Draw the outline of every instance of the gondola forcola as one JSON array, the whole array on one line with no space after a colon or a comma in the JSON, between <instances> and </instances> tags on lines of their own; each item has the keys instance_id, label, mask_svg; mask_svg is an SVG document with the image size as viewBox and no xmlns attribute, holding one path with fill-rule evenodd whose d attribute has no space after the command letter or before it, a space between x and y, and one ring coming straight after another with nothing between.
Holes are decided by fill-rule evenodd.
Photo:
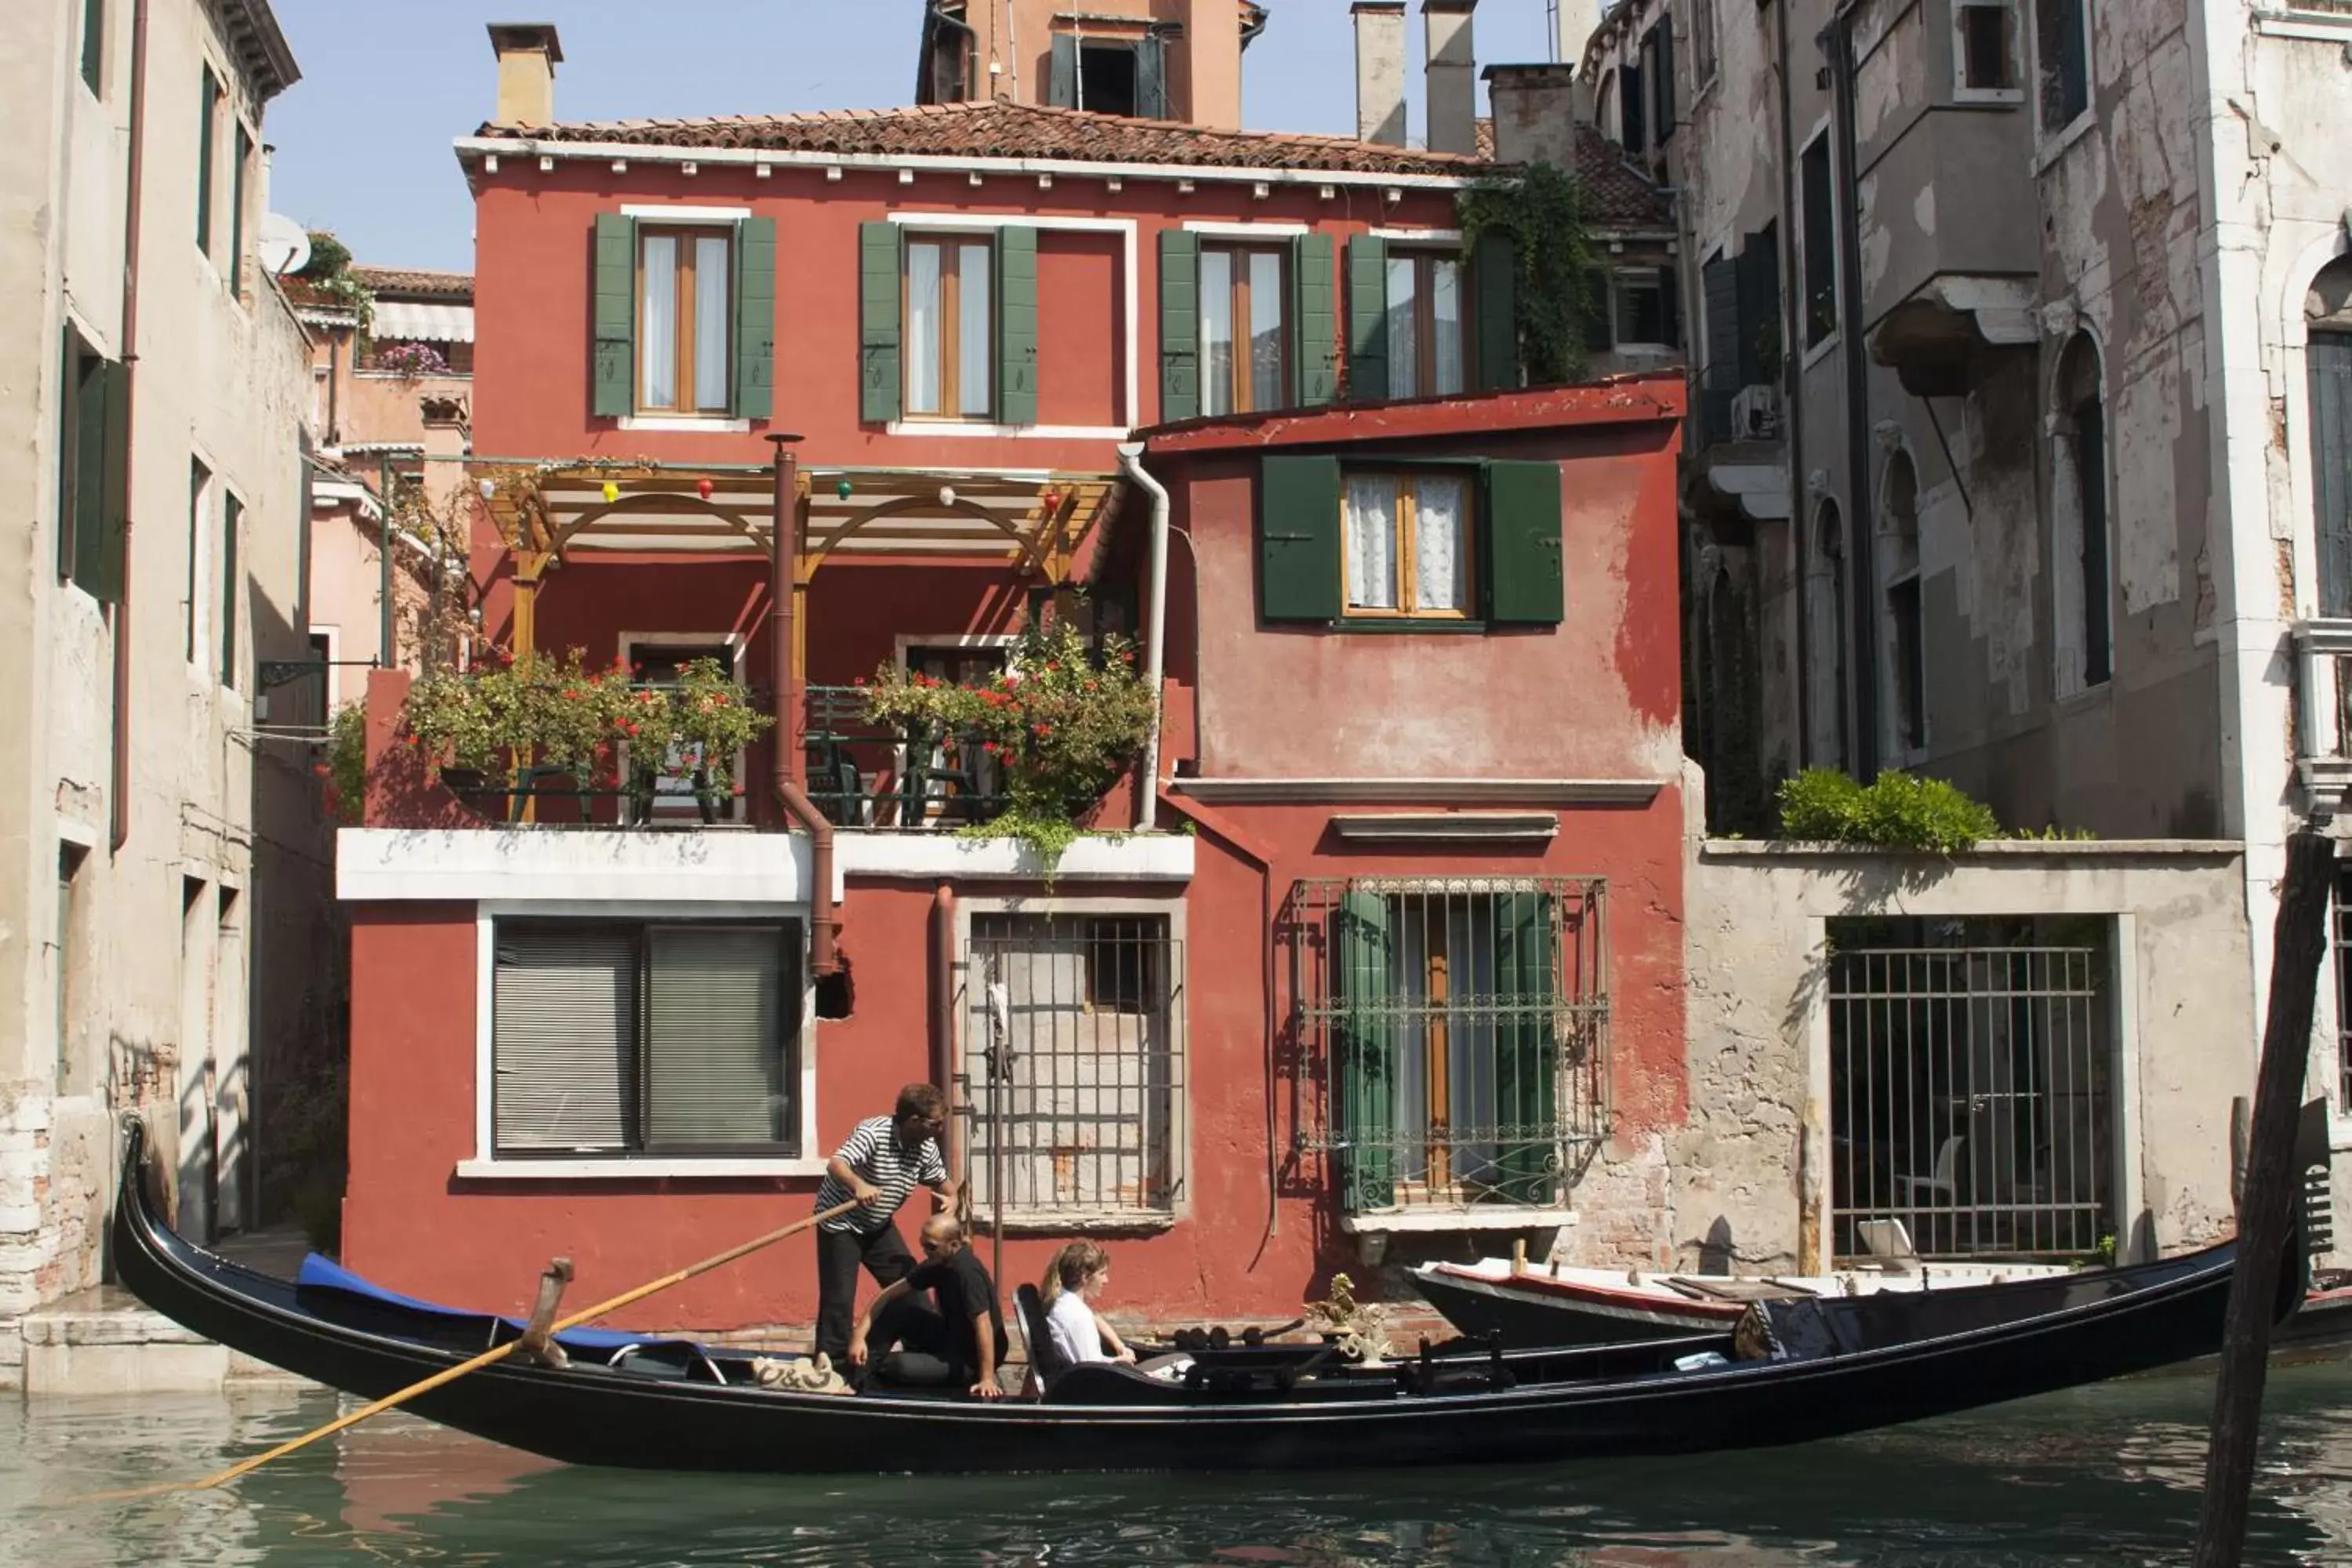
<instances>
[{"instance_id":1,"label":"gondola forcola","mask_svg":"<svg viewBox=\"0 0 2352 1568\"><path fill-rule=\"evenodd\" d=\"M1741 1359L1729 1331L1645 1343L1561 1350L1460 1342L1381 1365L1347 1363L1316 1342L1199 1351L1181 1381L1158 1379L1117 1363L1087 1363L1059 1376L1043 1398L980 1402L942 1394L866 1392L853 1397L760 1386L749 1353L604 1333L565 1336L568 1366L488 1365L420 1394L407 1408L452 1427L564 1462L681 1470L804 1473L1337 1468L1592 1458L1772 1446L1864 1430L2101 1380L2212 1352L2221 1343L2235 1248L2229 1244L2152 1265L1946 1292L1764 1304L1767 1353ZM121 1282L149 1305L195 1331L300 1375L371 1400L410 1386L520 1331L512 1321L409 1302L345 1282L306 1286L247 1271L172 1234L157 1212L142 1129L129 1121L111 1243ZM2277 1315L2291 1315L2302 1295L2303 1271L2291 1268Z\"/></svg>"}]
</instances>

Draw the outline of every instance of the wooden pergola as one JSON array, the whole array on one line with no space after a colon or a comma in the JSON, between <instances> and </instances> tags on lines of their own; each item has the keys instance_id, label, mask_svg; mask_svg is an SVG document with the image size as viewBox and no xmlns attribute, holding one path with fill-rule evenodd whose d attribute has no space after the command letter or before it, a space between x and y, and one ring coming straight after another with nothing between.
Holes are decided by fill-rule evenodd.
<instances>
[{"instance_id":1,"label":"wooden pergola","mask_svg":"<svg viewBox=\"0 0 2352 1568\"><path fill-rule=\"evenodd\" d=\"M799 505L793 570L793 673L796 682L805 671L804 595L820 566L835 557L1003 563L1051 588L1067 583L1082 546L1118 501L1123 481L1108 474L818 467L799 468L793 487ZM568 561L642 555L772 560L777 481L770 469L585 463L552 468L474 464L492 520L508 545L515 564L514 652L520 658L535 651L535 600L549 570Z\"/></svg>"}]
</instances>

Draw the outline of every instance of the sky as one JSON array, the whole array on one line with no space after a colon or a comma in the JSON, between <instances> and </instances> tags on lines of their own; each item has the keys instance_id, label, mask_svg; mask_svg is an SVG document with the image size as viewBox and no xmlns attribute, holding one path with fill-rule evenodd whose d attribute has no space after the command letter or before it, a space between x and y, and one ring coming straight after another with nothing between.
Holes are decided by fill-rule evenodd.
<instances>
[{"instance_id":1,"label":"sky","mask_svg":"<svg viewBox=\"0 0 2352 1568\"><path fill-rule=\"evenodd\" d=\"M556 115L563 121L893 107L911 102L922 0L404 0L373 5L351 0L274 0L274 10L300 65L302 79L268 108L265 140L274 148L269 206L312 229L331 229L363 262L470 270L472 205L450 143L475 130L491 112L496 74L485 28L489 21L553 21L565 54L555 81ZM1349 0L1265 0L1271 22L1244 57L1244 123L1254 129L1352 134L1354 68ZM1484 0L1475 17L1479 65L1549 59L1547 0ZM1421 9L1409 12L1408 113L1414 141L1423 133Z\"/></svg>"}]
</instances>

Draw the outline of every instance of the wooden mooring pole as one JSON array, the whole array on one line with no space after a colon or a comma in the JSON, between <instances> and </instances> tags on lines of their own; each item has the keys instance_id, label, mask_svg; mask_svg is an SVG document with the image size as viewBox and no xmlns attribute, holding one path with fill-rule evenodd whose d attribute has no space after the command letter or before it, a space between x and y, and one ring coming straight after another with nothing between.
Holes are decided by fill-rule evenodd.
<instances>
[{"instance_id":1,"label":"wooden mooring pole","mask_svg":"<svg viewBox=\"0 0 2352 1568\"><path fill-rule=\"evenodd\" d=\"M2285 1256L2295 1234L2297 1121L2306 1069L2336 858L2333 839L2306 829L2290 837L2275 921L2270 986L2238 1226L2239 1242L2219 1370L2194 1568L2237 1568L2242 1552L2272 1325L2283 1269L2301 1268L2302 1258Z\"/></svg>"}]
</instances>

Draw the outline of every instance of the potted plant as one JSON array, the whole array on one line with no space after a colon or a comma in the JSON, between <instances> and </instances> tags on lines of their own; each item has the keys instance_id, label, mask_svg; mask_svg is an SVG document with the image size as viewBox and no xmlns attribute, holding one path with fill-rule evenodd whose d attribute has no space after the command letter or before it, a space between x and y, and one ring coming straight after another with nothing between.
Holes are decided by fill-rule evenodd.
<instances>
[{"instance_id":1,"label":"potted plant","mask_svg":"<svg viewBox=\"0 0 2352 1568\"><path fill-rule=\"evenodd\" d=\"M726 673L716 658L701 658L687 662L667 695L665 720L671 742L688 760L698 805L704 823L717 822L724 805L740 790L733 774L737 755L773 724L774 719L754 710L748 688Z\"/></svg>"},{"instance_id":2,"label":"potted plant","mask_svg":"<svg viewBox=\"0 0 2352 1568\"><path fill-rule=\"evenodd\" d=\"M1133 644L1114 635L1091 645L1069 617L1056 616L1024 630L1006 669L983 687L964 687L884 666L866 690L870 717L908 730L925 725L940 733L975 733L1003 769L1007 809L989 822L967 826L967 833L1020 837L1033 846L1051 867L1076 837L1108 789L1139 757L1153 719L1157 696L1135 668Z\"/></svg>"}]
</instances>

